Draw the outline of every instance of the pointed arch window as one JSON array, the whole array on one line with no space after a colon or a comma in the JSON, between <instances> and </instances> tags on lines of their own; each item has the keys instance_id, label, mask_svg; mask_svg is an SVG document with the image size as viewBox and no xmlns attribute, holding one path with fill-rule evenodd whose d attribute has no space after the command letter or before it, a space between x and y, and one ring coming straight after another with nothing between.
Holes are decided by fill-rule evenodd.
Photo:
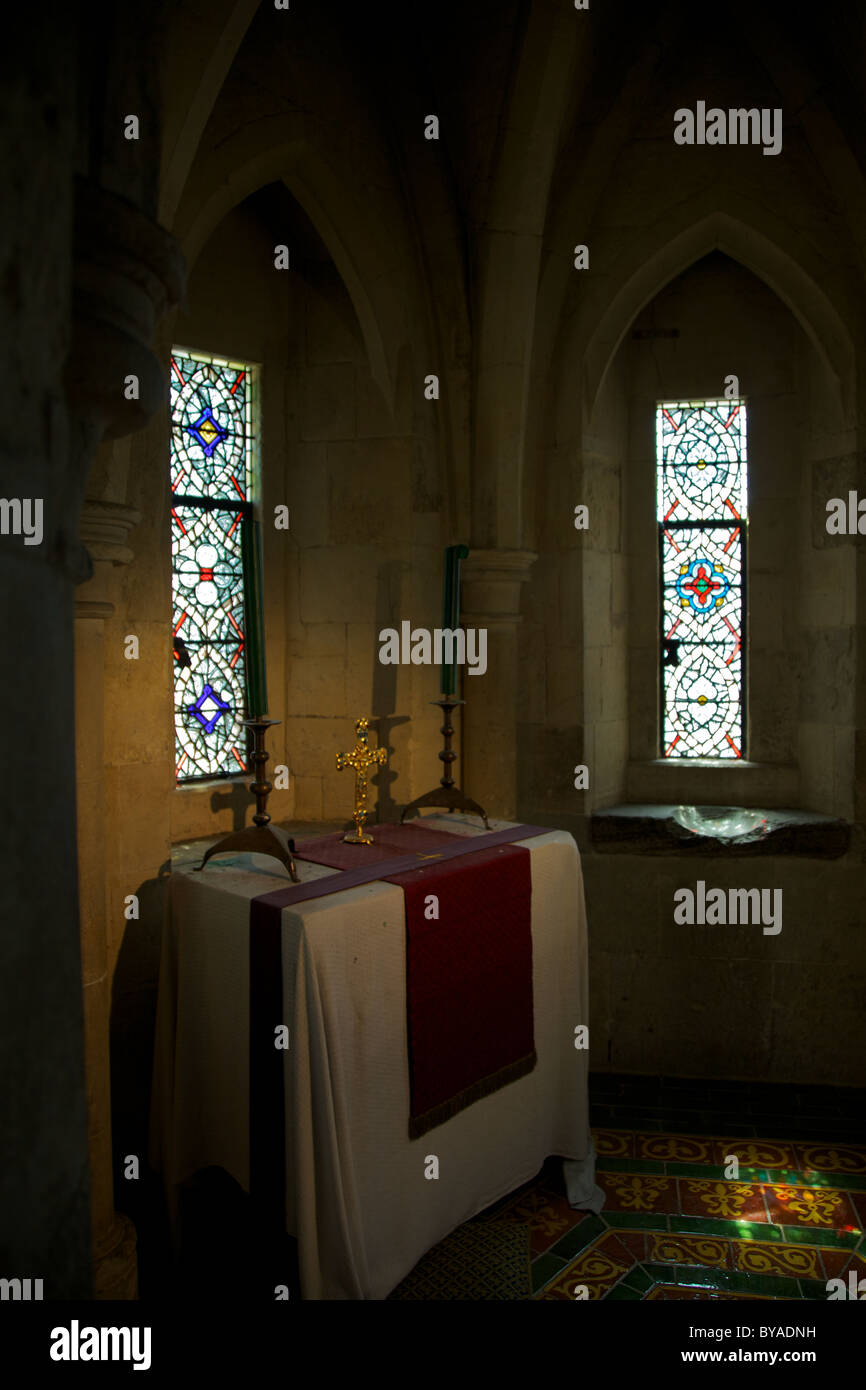
<instances>
[{"instance_id":1,"label":"pointed arch window","mask_svg":"<svg viewBox=\"0 0 866 1390\"><path fill-rule=\"evenodd\" d=\"M256 440L257 367L176 347L171 357L171 406L172 574L176 773L179 784L244 773L248 762L247 732L243 725L246 703L243 525L251 520Z\"/></svg>"},{"instance_id":2,"label":"pointed arch window","mask_svg":"<svg viewBox=\"0 0 866 1390\"><path fill-rule=\"evenodd\" d=\"M661 756L666 759L694 758L735 760L745 757L746 722L745 711L747 500L747 413L744 399L658 403L656 424L657 512L660 564L660 662Z\"/></svg>"}]
</instances>

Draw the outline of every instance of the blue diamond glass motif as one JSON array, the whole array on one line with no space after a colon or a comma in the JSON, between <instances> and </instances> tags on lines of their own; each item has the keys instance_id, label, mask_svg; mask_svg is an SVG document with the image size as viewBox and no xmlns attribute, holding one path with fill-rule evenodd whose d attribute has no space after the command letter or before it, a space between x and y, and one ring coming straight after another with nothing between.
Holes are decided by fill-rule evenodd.
<instances>
[{"instance_id":1,"label":"blue diamond glass motif","mask_svg":"<svg viewBox=\"0 0 866 1390\"><path fill-rule=\"evenodd\" d=\"M207 406L202 412L197 421L186 427L188 432L202 448L206 456L210 458L216 447L228 437L229 431L219 424L215 419L211 407Z\"/></svg>"},{"instance_id":2,"label":"blue diamond glass motif","mask_svg":"<svg viewBox=\"0 0 866 1390\"><path fill-rule=\"evenodd\" d=\"M187 706L187 711L199 721L207 734L211 733L221 716L230 711L231 706L220 699L210 685L206 683L201 694L194 704ZM203 706L208 700L216 707L215 712L211 713L203 711Z\"/></svg>"}]
</instances>

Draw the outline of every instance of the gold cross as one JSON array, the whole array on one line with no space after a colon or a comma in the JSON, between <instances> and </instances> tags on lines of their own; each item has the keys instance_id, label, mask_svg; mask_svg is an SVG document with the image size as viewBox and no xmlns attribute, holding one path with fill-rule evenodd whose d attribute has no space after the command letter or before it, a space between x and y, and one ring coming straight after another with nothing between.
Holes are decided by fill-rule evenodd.
<instances>
[{"instance_id":1,"label":"gold cross","mask_svg":"<svg viewBox=\"0 0 866 1390\"><path fill-rule=\"evenodd\" d=\"M423 859L433 859L441 857L441 852L439 853L427 855L420 852L416 852L416 856Z\"/></svg>"},{"instance_id":2,"label":"gold cross","mask_svg":"<svg viewBox=\"0 0 866 1390\"><path fill-rule=\"evenodd\" d=\"M344 835L343 841L347 843L368 844L373 843L372 837L364 834L364 826L368 814L367 803L367 772L371 766L384 764L386 757L385 748L370 749L368 745L368 718L360 718L355 725L358 741L350 753L337 753L336 758L337 771L350 767L355 771L355 805L353 815L355 834Z\"/></svg>"}]
</instances>

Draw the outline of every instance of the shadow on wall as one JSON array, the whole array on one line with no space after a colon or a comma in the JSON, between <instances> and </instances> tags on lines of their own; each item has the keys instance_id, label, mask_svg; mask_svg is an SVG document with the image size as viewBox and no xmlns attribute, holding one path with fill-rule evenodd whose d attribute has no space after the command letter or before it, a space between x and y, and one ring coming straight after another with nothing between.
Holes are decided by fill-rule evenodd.
<instances>
[{"instance_id":1,"label":"shadow on wall","mask_svg":"<svg viewBox=\"0 0 866 1390\"><path fill-rule=\"evenodd\" d=\"M377 798L375 809L377 822L381 824L397 822L402 809L391 795L391 788L398 775L391 767L391 760L395 750L390 741L393 730L409 721L409 715L398 715L395 709L397 697L397 666L383 665L378 659L378 635L384 628L396 625L395 614L398 610L403 577L410 567L403 561L390 561L379 567L377 581L371 707L371 725L377 729L378 746L386 748L388 756L386 763L371 779L371 785L376 788Z\"/></svg>"},{"instance_id":2,"label":"shadow on wall","mask_svg":"<svg viewBox=\"0 0 866 1390\"><path fill-rule=\"evenodd\" d=\"M143 882L137 889L140 919L128 921L120 948L113 983L110 1020L111 1093L115 1209L129 1216L138 1231L141 1293L146 1296L147 1273L158 1250L158 1263L164 1268L168 1242L168 1228L160 1180L148 1167L148 1134L158 985L162 936L171 864L168 860L160 866L157 877ZM135 1180L125 1177L126 1160L131 1154L139 1159L139 1178Z\"/></svg>"},{"instance_id":3,"label":"shadow on wall","mask_svg":"<svg viewBox=\"0 0 866 1390\"><path fill-rule=\"evenodd\" d=\"M210 803L212 813L216 816L222 811L228 809L232 811L232 833L245 829L247 812L249 808L255 809L255 797L249 790L247 784L234 782L224 790L216 790L211 794Z\"/></svg>"}]
</instances>

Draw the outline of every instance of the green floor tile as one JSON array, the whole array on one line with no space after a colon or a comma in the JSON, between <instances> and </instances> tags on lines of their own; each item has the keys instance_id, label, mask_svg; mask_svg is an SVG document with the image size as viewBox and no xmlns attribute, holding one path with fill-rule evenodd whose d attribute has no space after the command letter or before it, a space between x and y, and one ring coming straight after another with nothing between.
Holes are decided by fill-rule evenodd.
<instances>
[{"instance_id":1,"label":"green floor tile","mask_svg":"<svg viewBox=\"0 0 866 1390\"><path fill-rule=\"evenodd\" d=\"M622 1283L617 1285L604 1296L604 1301L641 1301L645 1295L641 1292Z\"/></svg>"},{"instance_id":2,"label":"green floor tile","mask_svg":"<svg viewBox=\"0 0 866 1390\"><path fill-rule=\"evenodd\" d=\"M583 1219L576 1227L560 1238L548 1253L559 1257L567 1261L573 1258L595 1240L604 1233L607 1227L598 1215L593 1214Z\"/></svg>"},{"instance_id":3,"label":"green floor tile","mask_svg":"<svg viewBox=\"0 0 866 1390\"><path fill-rule=\"evenodd\" d=\"M723 1179L724 1173L723 1168L717 1165L709 1165L694 1163L686 1163L679 1161L667 1161L665 1165L667 1176L678 1176L696 1178Z\"/></svg>"},{"instance_id":4,"label":"green floor tile","mask_svg":"<svg viewBox=\"0 0 866 1390\"><path fill-rule=\"evenodd\" d=\"M537 1292L554 1279L566 1266L566 1262L548 1253L539 1257L533 1261L531 1267L532 1285L533 1293Z\"/></svg>"},{"instance_id":5,"label":"green floor tile","mask_svg":"<svg viewBox=\"0 0 866 1390\"><path fill-rule=\"evenodd\" d=\"M736 1221L732 1223L736 1228L736 1238L744 1240L773 1241L782 1241L785 1228L780 1225L767 1222Z\"/></svg>"},{"instance_id":6,"label":"green floor tile","mask_svg":"<svg viewBox=\"0 0 866 1390\"><path fill-rule=\"evenodd\" d=\"M611 1228L648 1230L668 1232L668 1217L661 1215L612 1211L603 1213L605 1219Z\"/></svg>"},{"instance_id":7,"label":"green floor tile","mask_svg":"<svg viewBox=\"0 0 866 1390\"><path fill-rule=\"evenodd\" d=\"M596 1163L597 1172L611 1171L609 1172L652 1173L664 1177L665 1167L664 1161L659 1160L616 1158L599 1158Z\"/></svg>"},{"instance_id":8,"label":"green floor tile","mask_svg":"<svg viewBox=\"0 0 866 1390\"><path fill-rule=\"evenodd\" d=\"M714 1288L726 1290L730 1290L730 1272L717 1268L707 1268L683 1265L675 1268L675 1281L678 1286L698 1288Z\"/></svg>"},{"instance_id":9,"label":"green floor tile","mask_svg":"<svg viewBox=\"0 0 866 1390\"><path fill-rule=\"evenodd\" d=\"M642 1265L638 1264L625 1276L625 1283L632 1288L639 1290L642 1294L648 1292L654 1285L656 1281L646 1270Z\"/></svg>"},{"instance_id":10,"label":"green floor tile","mask_svg":"<svg viewBox=\"0 0 866 1390\"><path fill-rule=\"evenodd\" d=\"M652 1262L647 1262L642 1267L649 1275L654 1283L660 1283L673 1284L676 1282L674 1266Z\"/></svg>"},{"instance_id":11,"label":"green floor tile","mask_svg":"<svg viewBox=\"0 0 866 1390\"><path fill-rule=\"evenodd\" d=\"M767 1176L767 1170L759 1168L742 1166L739 1170L739 1177L736 1181L751 1183L764 1183L768 1181ZM734 1181L731 1179L725 1179L728 1181Z\"/></svg>"},{"instance_id":12,"label":"green floor tile","mask_svg":"<svg viewBox=\"0 0 866 1390\"><path fill-rule=\"evenodd\" d=\"M797 1280L780 1276L749 1273L740 1271L705 1271L711 1277L694 1279L685 1278L678 1282L705 1284L725 1289L732 1292L750 1293L763 1296L792 1298L797 1296ZM696 1273L703 1275L704 1271L689 1271L689 1274Z\"/></svg>"},{"instance_id":13,"label":"green floor tile","mask_svg":"<svg viewBox=\"0 0 866 1390\"><path fill-rule=\"evenodd\" d=\"M833 1174L833 1178L837 1187L853 1191L862 1192L866 1191L866 1175Z\"/></svg>"},{"instance_id":14,"label":"green floor tile","mask_svg":"<svg viewBox=\"0 0 866 1390\"><path fill-rule=\"evenodd\" d=\"M781 1228L767 1223L752 1223L720 1218L711 1218L671 1215L669 1219L670 1233L718 1235L736 1239L782 1240Z\"/></svg>"},{"instance_id":15,"label":"green floor tile","mask_svg":"<svg viewBox=\"0 0 866 1390\"><path fill-rule=\"evenodd\" d=\"M805 1299L827 1301L828 1297L826 1282L802 1279L798 1281L802 1297Z\"/></svg>"},{"instance_id":16,"label":"green floor tile","mask_svg":"<svg viewBox=\"0 0 866 1390\"><path fill-rule=\"evenodd\" d=\"M763 1181L772 1184L799 1186L810 1186L827 1185L818 1181L818 1174L808 1179L800 1172L795 1170L777 1169L767 1169Z\"/></svg>"},{"instance_id":17,"label":"green floor tile","mask_svg":"<svg viewBox=\"0 0 866 1390\"><path fill-rule=\"evenodd\" d=\"M802 1227L783 1227L786 1243L842 1249L855 1249L862 1238L860 1231L842 1232L828 1231Z\"/></svg>"}]
</instances>

